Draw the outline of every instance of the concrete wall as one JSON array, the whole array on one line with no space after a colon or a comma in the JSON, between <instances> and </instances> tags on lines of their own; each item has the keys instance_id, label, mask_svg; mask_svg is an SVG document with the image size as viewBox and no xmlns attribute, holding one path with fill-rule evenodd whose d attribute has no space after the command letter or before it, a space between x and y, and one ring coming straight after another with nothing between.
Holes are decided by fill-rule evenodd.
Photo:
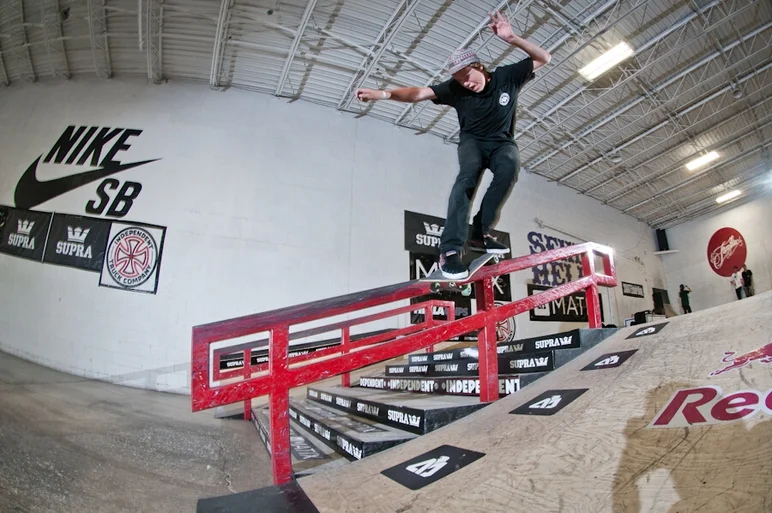
<instances>
[{"instance_id":1,"label":"concrete wall","mask_svg":"<svg viewBox=\"0 0 772 513\"><path fill-rule=\"evenodd\" d=\"M137 81L95 82L80 78L67 83L26 85L0 90L0 204L14 206L14 190L22 174L38 156L47 154L68 126L118 127L143 131L115 159L125 163L151 159L160 160L115 174L114 179L143 184L124 220L167 226L157 294L141 294L99 286L98 274L31 261L0 254L0 286L7 296L0 314L0 349L68 372L142 387L183 392L187 389L191 326L403 281L409 279L409 257L404 248L404 210L445 218L447 197L457 170L455 147L373 119L361 118L302 102L290 103L265 95L233 90L215 93L202 85L173 84L152 87ZM651 305L651 287L665 284L651 229L612 209L524 172L496 227L511 234L514 255L529 254L528 234L533 231L575 242L590 240L615 247L620 279L645 286L646 299L627 298L618 290L603 292L606 321L621 324L624 318ZM87 202L97 199L98 180L39 205L36 210L85 215ZM530 322L525 314L517 319L518 338L549 333L575 326ZM87 165L40 164L37 179L48 180L94 168ZM512 275L514 297L523 297L533 274L527 271Z\"/></svg>"},{"instance_id":2,"label":"concrete wall","mask_svg":"<svg viewBox=\"0 0 772 513\"><path fill-rule=\"evenodd\" d=\"M745 241L747 254L746 265L754 274L756 294L772 289L772 204L772 188L766 194L749 202L711 216L699 219L668 229L667 234L669 247L679 252L662 255L667 277L668 291L674 307L677 303L679 284L687 284L693 291L690 295L690 302L693 310L703 309L738 300L728 278L719 275L713 271L709 264L707 254L708 243L715 232L723 227L729 227L739 231ZM680 305L676 309L680 314Z\"/></svg>"}]
</instances>

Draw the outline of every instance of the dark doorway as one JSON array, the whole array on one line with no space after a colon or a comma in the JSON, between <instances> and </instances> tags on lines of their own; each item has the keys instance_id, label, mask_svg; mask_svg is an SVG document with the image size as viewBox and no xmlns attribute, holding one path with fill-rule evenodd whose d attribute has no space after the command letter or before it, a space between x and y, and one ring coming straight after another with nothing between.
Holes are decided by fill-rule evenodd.
<instances>
[{"instance_id":1,"label":"dark doorway","mask_svg":"<svg viewBox=\"0 0 772 513\"><path fill-rule=\"evenodd\" d=\"M661 289L653 288L653 298L654 308L653 313L656 315L665 315L665 305L670 303L668 294L667 290Z\"/></svg>"}]
</instances>

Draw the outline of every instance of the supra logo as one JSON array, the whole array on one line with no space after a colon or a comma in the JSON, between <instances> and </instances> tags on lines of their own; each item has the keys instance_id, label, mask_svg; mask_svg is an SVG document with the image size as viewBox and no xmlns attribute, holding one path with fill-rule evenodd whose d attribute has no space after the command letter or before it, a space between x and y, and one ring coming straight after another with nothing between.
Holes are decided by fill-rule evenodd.
<instances>
[{"instance_id":1,"label":"supra logo","mask_svg":"<svg viewBox=\"0 0 772 513\"><path fill-rule=\"evenodd\" d=\"M125 181L121 187L121 181L106 177L161 159L154 159L124 164L115 158L119 152L126 151L132 146L127 141L142 134L141 130L117 128L82 127L68 126L47 154L41 154L24 173L17 184L15 192L15 203L18 208L30 209L73 190L98 180L103 180L96 191L99 200L92 200L87 203L85 209L87 213L101 215L107 209L105 215L118 218L126 216L142 189L141 183ZM42 181L38 179L37 172L42 159L42 164L55 164L71 166L98 166L97 168L54 179ZM119 190L111 199L108 189Z\"/></svg>"},{"instance_id":2,"label":"supra logo","mask_svg":"<svg viewBox=\"0 0 772 513\"><path fill-rule=\"evenodd\" d=\"M444 227L438 225L433 223L431 224L424 222L425 231L427 235L439 237L441 236L444 230Z\"/></svg>"},{"instance_id":3,"label":"supra logo","mask_svg":"<svg viewBox=\"0 0 772 513\"><path fill-rule=\"evenodd\" d=\"M533 404L528 407L534 409L553 409L557 407L560 403L562 398L560 395L553 395L552 397L544 399Z\"/></svg>"},{"instance_id":4,"label":"supra logo","mask_svg":"<svg viewBox=\"0 0 772 513\"><path fill-rule=\"evenodd\" d=\"M67 226L67 241L60 241L56 243L56 254L72 256L79 258L92 259L92 247L84 245L91 229L83 229L80 227L75 227Z\"/></svg>"},{"instance_id":5,"label":"supra logo","mask_svg":"<svg viewBox=\"0 0 772 513\"><path fill-rule=\"evenodd\" d=\"M648 428L675 428L726 423L746 419L755 415L760 411L764 411L767 416L772 416L772 388L765 393L754 390L746 390L737 392L724 396L721 388L716 386L705 386L678 390L668 402L654 417Z\"/></svg>"},{"instance_id":6,"label":"supra logo","mask_svg":"<svg viewBox=\"0 0 772 513\"><path fill-rule=\"evenodd\" d=\"M510 414L529 415L553 415L567 406L589 389L566 389L564 390L552 390L544 392L530 401L511 411Z\"/></svg>"},{"instance_id":7,"label":"supra logo","mask_svg":"<svg viewBox=\"0 0 772 513\"><path fill-rule=\"evenodd\" d=\"M581 369L583 371L605 369L619 367L637 351L637 350L621 351L623 352L605 354L601 356L588 365Z\"/></svg>"},{"instance_id":8,"label":"supra logo","mask_svg":"<svg viewBox=\"0 0 772 513\"><path fill-rule=\"evenodd\" d=\"M438 458L434 458L421 462L406 466L406 470L424 478L432 476L448 464L447 463L450 458L447 456L441 456Z\"/></svg>"},{"instance_id":9,"label":"supra logo","mask_svg":"<svg viewBox=\"0 0 772 513\"><path fill-rule=\"evenodd\" d=\"M444 226L441 226L435 223L429 223L425 221L423 223L425 231L425 234L416 233L416 244L422 246L437 247L441 241L441 237L444 230Z\"/></svg>"},{"instance_id":10,"label":"supra logo","mask_svg":"<svg viewBox=\"0 0 772 513\"><path fill-rule=\"evenodd\" d=\"M744 367L755 361L764 364L768 364L772 363L772 342L755 350L736 356L736 352L724 352L724 358L720 361L724 363L729 363L729 365L725 366L710 373L709 376L715 376L730 371L730 370Z\"/></svg>"},{"instance_id":11,"label":"supra logo","mask_svg":"<svg viewBox=\"0 0 772 513\"><path fill-rule=\"evenodd\" d=\"M85 229L85 230L80 227L74 227L68 226L67 229L68 238L68 242L80 243L81 244L85 243L85 241L91 229Z\"/></svg>"},{"instance_id":12,"label":"supra logo","mask_svg":"<svg viewBox=\"0 0 772 513\"><path fill-rule=\"evenodd\" d=\"M35 238L31 236L32 229L33 229L36 221L32 221L19 219L17 222L17 229L15 233L10 233L8 237L8 244L12 246L23 248L29 250L35 250Z\"/></svg>"},{"instance_id":13,"label":"supra logo","mask_svg":"<svg viewBox=\"0 0 772 513\"><path fill-rule=\"evenodd\" d=\"M23 235L29 236L36 222L25 220L19 219L17 222L17 233Z\"/></svg>"}]
</instances>

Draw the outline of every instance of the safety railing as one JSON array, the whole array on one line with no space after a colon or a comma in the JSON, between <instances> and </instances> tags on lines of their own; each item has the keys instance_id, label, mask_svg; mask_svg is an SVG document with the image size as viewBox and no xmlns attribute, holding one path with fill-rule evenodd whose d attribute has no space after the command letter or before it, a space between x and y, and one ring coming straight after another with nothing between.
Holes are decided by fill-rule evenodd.
<instances>
[{"instance_id":1,"label":"safety railing","mask_svg":"<svg viewBox=\"0 0 772 513\"><path fill-rule=\"evenodd\" d=\"M585 291L589 328L601 328L598 286L613 287L617 284L612 249L593 243L584 243L508 260L484 267L474 277L477 313L455 320L453 303L431 300L289 334L293 326L431 294L429 282L411 281L299 305L197 326L192 329L191 392L192 411L196 411L244 401L245 418L249 419L250 399L269 395L270 439L274 482L281 485L292 479L289 427L289 390L340 375L346 386L349 372L420 350L477 330L480 395L481 402L493 401L499 398L496 324L568 295ZM499 276L578 256L582 258L582 278L504 305L494 304L493 279ZM251 365L251 346L241 345L227 351L243 351L243 368L227 374L228 383L215 383L213 373L224 380L226 376L218 371L211 372L212 344L268 331L268 364ZM420 310L424 312L423 322L351 341L350 328L357 325ZM341 330L341 344L289 359L290 340L335 330ZM433 308L442 306L448 315L447 320L434 319ZM602 258L603 273L595 269L595 255Z\"/></svg>"}]
</instances>

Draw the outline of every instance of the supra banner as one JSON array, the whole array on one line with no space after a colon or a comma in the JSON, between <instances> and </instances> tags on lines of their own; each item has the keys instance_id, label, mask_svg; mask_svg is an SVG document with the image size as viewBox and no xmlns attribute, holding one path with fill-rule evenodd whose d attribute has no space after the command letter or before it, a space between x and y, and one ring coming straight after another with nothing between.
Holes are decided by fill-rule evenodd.
<instances>
[{"instance_id":1,"label":"supra banner","mask_svg":"<svg viewBox=\"0 0 772 513\"><path fill-rule=\"evenodd\" d=\"M82 269L94 272L101 271L104 258L104 254L111 225L110 221L87 217L65 214L54 214L44 257L44 262Z\"/></svg>"},{"instance_id":2,"label":"supra banner","mask_svg":"<svg viewBox=\"0 0 772 513\"><path fill-rule=\"evenodd\" d=\"M2 239L0 243L0 251L9 254L24 258L41 261L43 256L48 232L52 217L51 213L8 208L6 221L3 228Z\"/></svg>"}]
</instances>

